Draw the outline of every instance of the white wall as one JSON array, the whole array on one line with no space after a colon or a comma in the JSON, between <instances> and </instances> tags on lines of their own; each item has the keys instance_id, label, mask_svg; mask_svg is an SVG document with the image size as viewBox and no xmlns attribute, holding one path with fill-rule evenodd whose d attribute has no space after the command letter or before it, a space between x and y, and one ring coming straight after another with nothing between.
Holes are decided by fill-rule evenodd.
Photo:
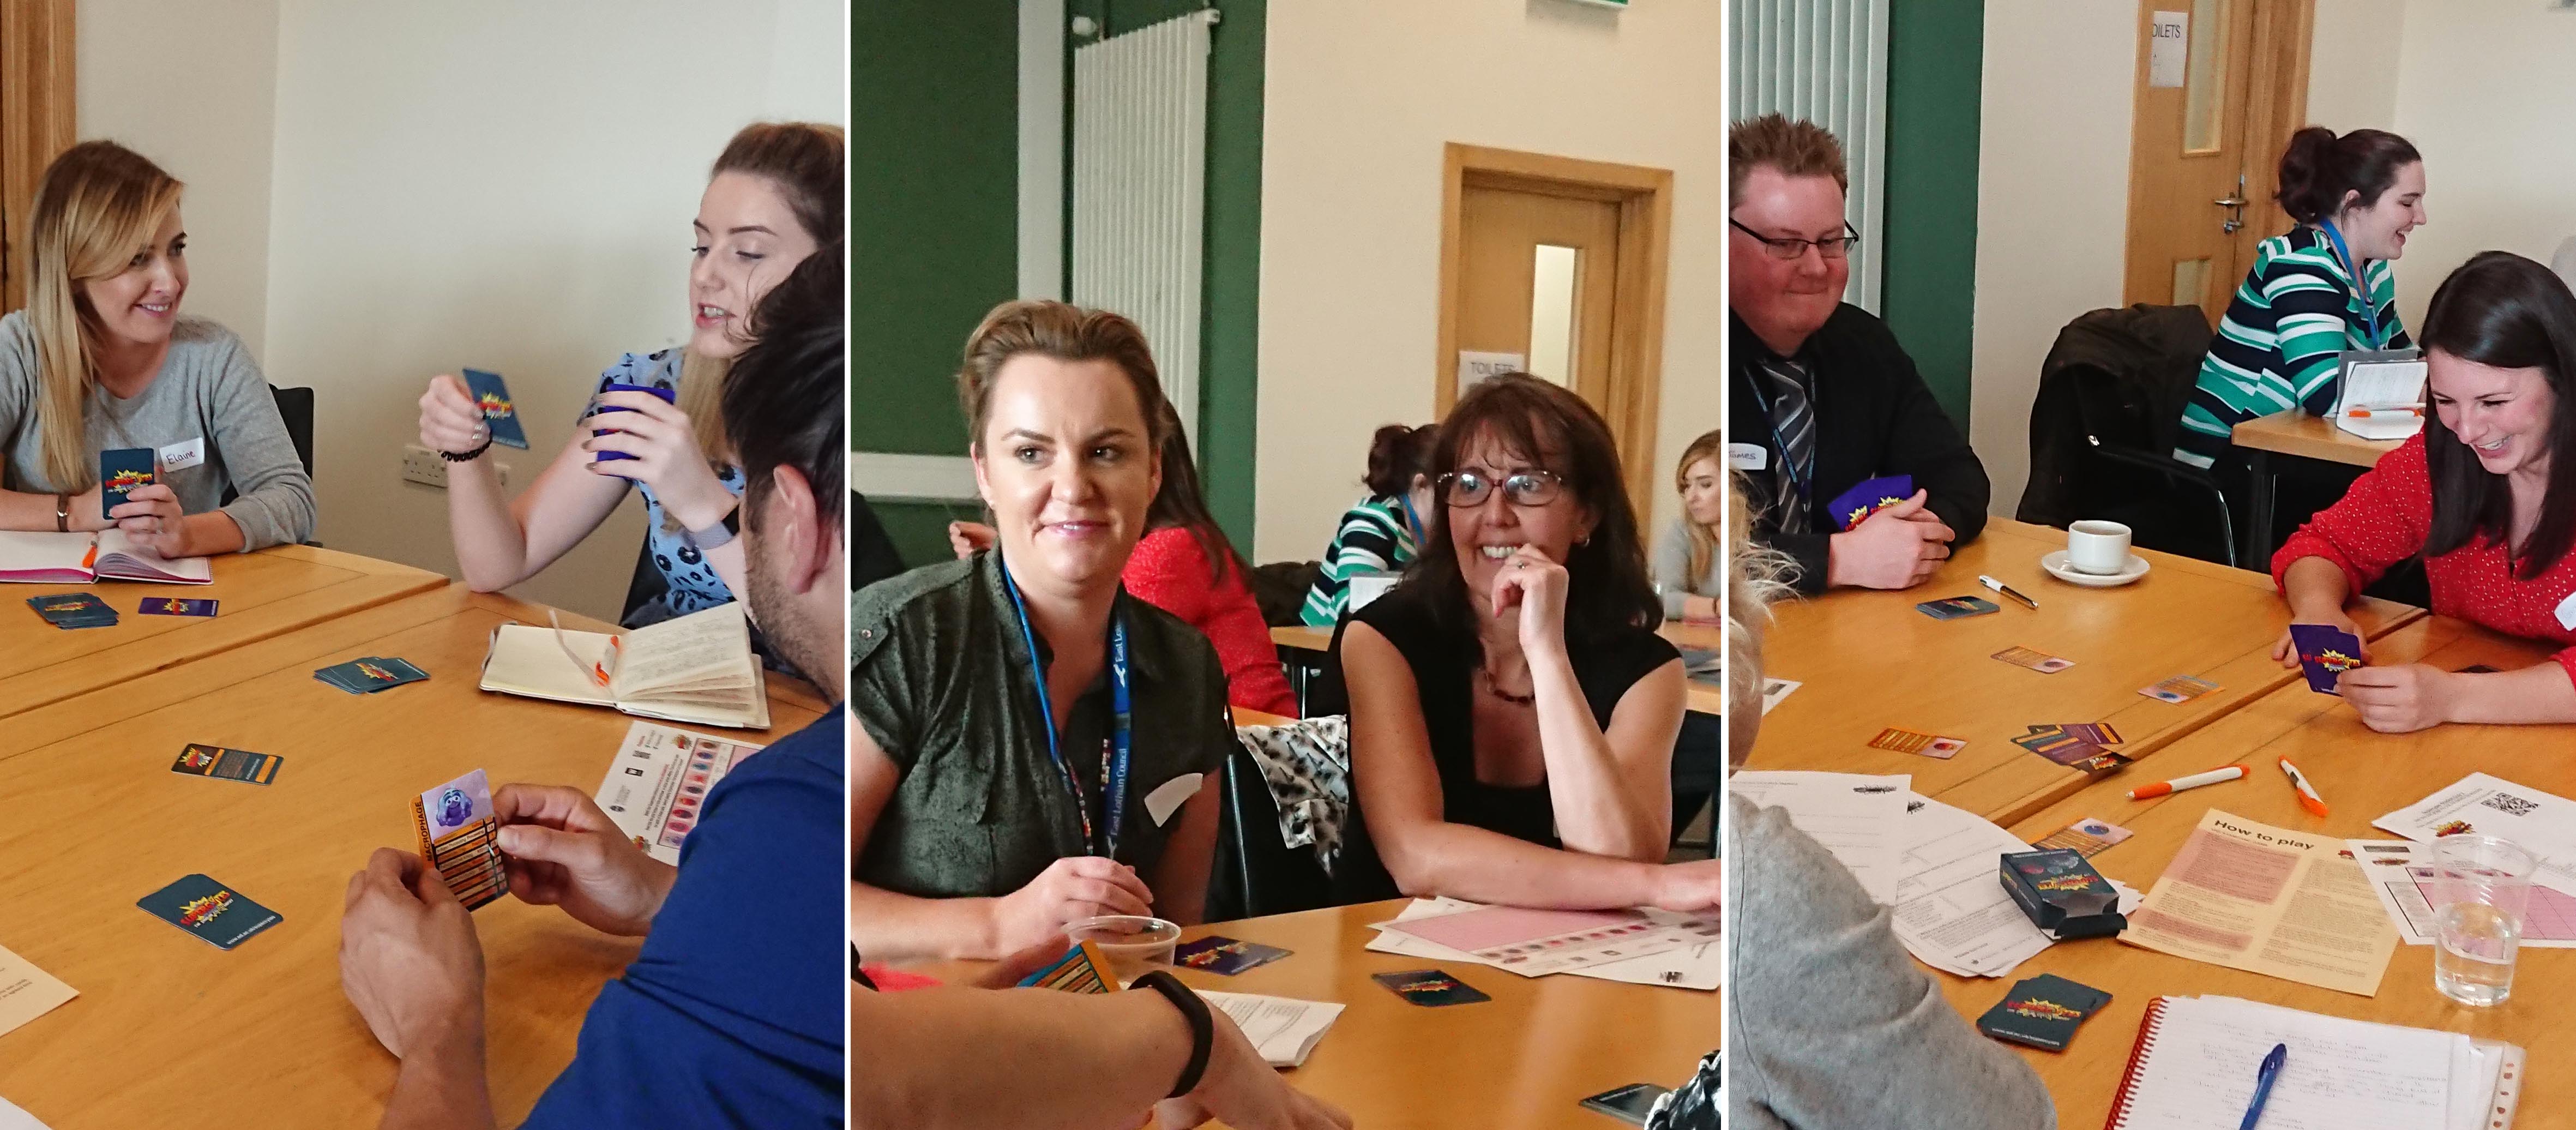
<instances>
[{"instance_id":1,"label":"white wall","mask_svg":"<svg viewBox=\"0 0 2576 1130\"><path fill-rule=\"evenodd\" d=\"M735 129L755 119L793 117L846 122L846 12L823 0L754 0L718 7L679 0L605 0L537 5L467 0L418 7L289 0L279 9L267 364L275 383L316 387L319 536L330 547L455 573L443 492L399 480L400 448L417 440L417 399L428 376L474 365L506 375L536 450L503 454L520 489L563 444L598 373L621 353L674 345L685 336L689 232L709 164ZM642 534L640 500L634 500L555 567L514 591L535 600L609 618L618 612Z\"/></svg>"},{"instance_id":2,"label":"white wall","mask_svg":"<svg viewBox=\"0 0 2576 1130\"><path fill-rule=\"evenodd\" d=\"M1268 7L1260 318L1256 560L1312 556L1321 551L1340 512L1358 496L1369 436L1384 422L1427 422L1434 413L1443 145L1451 141L1670 169L1675 180L1656 467L1669 468L1692 437L1719 425L1724 297L1721 284L1723 155L1720 5L1700 0L1652 0L1620 14L1551 0L1303 0ZM1661 490L1651 505L1664 518L1678 510L1671 491Z\"/></svg>"},{"instance_id":3,"label":"white wall","mask_svg":"<svg viewBox=\"0 0 2576 1130\"><path fill-rule=\"evenodd\" d=\"M2406 38L2403 31L2409 0L2316 0L2311 48L2306 123L2328 126L2339 133L2361 128L2393 129L2398 79Z\"/></svg>"},{"instance_id":4,"label":"white wall","mask_svg":"<svg viewBox=\"0 0 2576 1130\"><path fill-rule=\"evenodd\" d=\"M187 185L181 208L189 238L190 288L183 301L186 312L216 320L241 335L255 357L264 357L278 15L276 0L229 0L222 4L171 4L161 0L83 0L77 12L76 97L80 138L115 140L154 161Z\"/></svg>"},{"instance_id":5,"label":"white wall","mask_svg":"<svg viewBox=\"0 0 2576 1130\"><path fill-rule=\"evenodd\" d=\"M2066 4L2057 0L1988 0L1985 6L1970 439L1993 481L1992 512L2014 514L2028 477L2029 419L2041 362L2064 324L2086 311L2121 304L2138 16L2133 5L2106 3Z\"/></svg>"}]
</instances>

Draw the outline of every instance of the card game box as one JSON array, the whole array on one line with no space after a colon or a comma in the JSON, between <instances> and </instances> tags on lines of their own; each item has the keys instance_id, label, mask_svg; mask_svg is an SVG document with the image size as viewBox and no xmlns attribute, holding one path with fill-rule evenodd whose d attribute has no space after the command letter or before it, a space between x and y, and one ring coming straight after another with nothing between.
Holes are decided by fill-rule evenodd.
<instances>
[{"instance_id":1,"label":"card game box","mask_svg":"<svg viewBox=\"0 0 2576 1130\"><path fill-rule=\"evenodd\" d=\"M2066 849L2000 854L1999 878L2017 905L2036 926L2061 940L2113 936L2124 930L2127 922L2117 909L2118 891L2096 871L2079 851Z\"/></svg>"},{"instance_id":2,"label":"card game box","mask_svg":"<svg viewBox=\"0 0 2576 1130\"><path fill-rule=\"evenodd\" d=\"M422 858L441 875L449 888L468 909L475 909L494 901L508 886L497 838L498 824L485 770L478 769L414 797L413 807Z\"/></svg>"}]
</instances>

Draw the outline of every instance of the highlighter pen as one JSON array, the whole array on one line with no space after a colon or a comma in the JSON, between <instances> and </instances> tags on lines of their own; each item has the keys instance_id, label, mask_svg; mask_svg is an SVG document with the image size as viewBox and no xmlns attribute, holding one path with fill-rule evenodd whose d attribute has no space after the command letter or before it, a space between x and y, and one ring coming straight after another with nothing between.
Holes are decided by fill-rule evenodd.
<instances>
[{"instance_id":1,"label":"highlighter pen","mask_svg":"<svg viewBox=\"0 0 2576 1130\"><path fill-rule=\"evenodd\" d=\"M2346 412L2346 417L2354 419L2392 419L2408 417L2420 418L2423 414L2421 407L2399 407L2397 408L2363 409L2351 409Z\"/></svg>"},{"instance_id":2,"label":"highlighter pen","mask_svg":"<svg viewBox=\"0 0 2576 1130\"><path fill-rule=\"evenodd\" d=\"M1980 584L1992 590L2009 597L2023 604L2030 609L2036 611L2037 605L2031 598L2013 589L1994 578L1980 574L1977 579Z\"/></svg>"},{"instance_id":3,"label":"highlighter pen","mask_svg":"<svg viewBox=\"0 0 2576 1130\"><path fill-rule=\"evenodd\" d=\"M2303 773L2285 757L2278 758L2278 763L2293 784L2299 795L2299 804L2314 816L2323 817L2330 815L2328 806Z\"/></svg>"},{"instance_id":4,"label":"highlighter pen","mask_svg":"<svg viewBox=\"0 0 2576 1130\"><path fill-rule=\"evenodd\" d=\"M2128 795L2131 800L2140 801L2165 796L2178 791L2245 778L2251 772L2246 766L2239 764L2185 776L2168 781L2144 786L2130 791Z\"/></svg>"}]
</instances>

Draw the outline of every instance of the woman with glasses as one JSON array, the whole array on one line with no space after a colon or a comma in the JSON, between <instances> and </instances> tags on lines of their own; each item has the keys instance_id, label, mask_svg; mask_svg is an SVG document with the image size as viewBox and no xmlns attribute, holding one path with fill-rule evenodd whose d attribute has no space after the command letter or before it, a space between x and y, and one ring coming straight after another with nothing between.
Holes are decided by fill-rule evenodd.
<instances>
[{"instance_id":1,"label":"woman with glasses","mask_svg":"<svg viewBox=\"0 0 2576 1130\"><path fill-rule=\"evenodd\" d=\"M1525 374L1507 374L1476 385L1443 421L1432 457L1434 498L1425 550L1398 588L1347 617L1332 642L1349 690L1353 808L1334 884L1345 902L1415 894L1539 908L1714 907L1719 897L1719 863L1664 864L1671 832L1669 763L1684 712L1685 678L1677 650L1652 630L1662 617L1609 431L1597 413L1566 389Z\"/></svg>"}]
</instances>

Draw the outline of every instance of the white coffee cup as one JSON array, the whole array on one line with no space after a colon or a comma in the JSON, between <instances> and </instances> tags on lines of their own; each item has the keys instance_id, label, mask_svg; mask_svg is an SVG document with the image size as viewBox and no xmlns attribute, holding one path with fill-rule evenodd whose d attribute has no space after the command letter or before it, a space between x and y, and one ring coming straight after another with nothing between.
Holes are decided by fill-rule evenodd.
<instances>
[{"instance_id":1,"label":"white coffee cup","mask_svg":"<svg viewBox=\"0 0 2576 1130\"><path fill-rule=\"evenodd\" d=\"M2072 523L2069 529L2067 557L2069 567L2077 572L2105 575L2119 574L2125 570L2131 554L2132 532L2126 525L2105 520L2083 520Z\"/></svg>"}]
</instances>

